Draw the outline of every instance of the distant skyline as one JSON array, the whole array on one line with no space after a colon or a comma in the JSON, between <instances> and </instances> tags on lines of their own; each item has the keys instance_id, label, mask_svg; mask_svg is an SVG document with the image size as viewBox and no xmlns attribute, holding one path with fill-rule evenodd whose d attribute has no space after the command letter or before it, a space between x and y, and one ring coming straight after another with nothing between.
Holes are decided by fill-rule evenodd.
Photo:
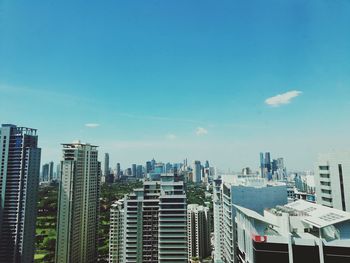
<instances>
[{"instance_id":1,"label":"distant skyline","mask_svg":"<svg viewBox=\"0 0 350 263\"><path fill-rule=\"evenodd\" d=\"M132 163L142 163L153 158L160 161L209 160L218 168L238 171L247 166L257 170L259 163L259 152L270 151L272 158L284 157L287 170L300 170L313 169L319 153L349 150L350 82L350 2L345 0L330 1L326 0L261 1L227 0L218 2L185 0L169 1L108 1L98 2L76 1L35 1L25 2L5 0L0 3L0 123L11 123L38 129L39 145L42 149L42 163L61 160L61 144L78 140L98 145L100 160L105 152L110 153L110 164L113 168L119 161L124 169Z\"/></svg>"}]
</instances>

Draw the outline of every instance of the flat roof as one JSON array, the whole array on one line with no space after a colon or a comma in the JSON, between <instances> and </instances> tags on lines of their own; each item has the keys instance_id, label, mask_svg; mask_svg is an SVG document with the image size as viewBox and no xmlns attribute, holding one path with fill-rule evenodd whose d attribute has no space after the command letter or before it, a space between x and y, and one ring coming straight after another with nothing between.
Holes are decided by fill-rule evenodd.
<instances>
[{"instance_id":1,"label":"flat roof","mask_svg":"<svg viewBox=\"0 0 350 263\"><path fill-rule=\"evenodd\" d=\"M243 213L248 217L271 225L278 226L276 223L269 219L252 210L236 205L234 205L236 208L237 209Z\"/></svg>"},{"instance_id":2,"label":"flat roof","mask_svg":"<svg viewBox=\"0 0 350 263\"><path fill-rule=\"evenodd\" d=\"M303 200L299 200L284 206L299 212L307 214L307 215L302 221L306 223L314 226L318 228L323 228L331 225L350 220L350 213L342 211L337 209L331 208L317 204L308 202Z\"/></svg>"}]
</instances>

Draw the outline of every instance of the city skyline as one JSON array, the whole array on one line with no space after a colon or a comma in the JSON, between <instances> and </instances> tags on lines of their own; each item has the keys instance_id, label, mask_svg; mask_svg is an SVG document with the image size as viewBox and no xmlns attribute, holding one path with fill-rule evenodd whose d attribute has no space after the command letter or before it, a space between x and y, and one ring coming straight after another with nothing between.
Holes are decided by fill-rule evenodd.
<instances>
[{"instance_id":1,"label":"city skyline","mask_svg":"<svg viewBox=\"0 0 350 263\"><path fill-rule=\"evenodd\" d=\"M42 150L42 163L61 160L60 144L78 140L100 146L101 155L108 151L112 168L118 162L125 166L134 163L144 163L149 159L181 161L185 158L192 160L209 160L219 168L237 170L247 166L259 168L258 153L268 151L275 157L284 156L288 170L313 169L319 153L342 151L350 146L346 133L350 125L346 120L350 112L349 83L350 36L348 32L350 3L341 0L330 4L326 1L298 1L287 2L273 1L269 5L256 1L223 1L220 5L207 2L182 1L170 2L106 2L99 4L74 2L46 3L35 1L20 4L13 1L5 1L1 4L2 14L0 55L3 67L0 68L0 108L2 123L13 123L38 129L40 133L39 146Z\"/></svg>"}]
</instances>

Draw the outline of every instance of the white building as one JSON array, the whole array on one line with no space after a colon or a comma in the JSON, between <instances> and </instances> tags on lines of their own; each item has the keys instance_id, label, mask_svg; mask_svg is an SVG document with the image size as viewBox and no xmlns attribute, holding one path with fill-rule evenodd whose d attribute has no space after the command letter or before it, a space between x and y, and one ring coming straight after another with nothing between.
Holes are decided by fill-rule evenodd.
<instances>
[{"instance_id":1,"label":"white building","mask_svg":"<svg viewBox=\"0 0 350 263\"><path fill-rule=\"evenodd\" d=\"M214 262L234 262L235 256L235 242L236 238L235 233L235 223L236 209L233 205L238 205L245 207L262 214L265 208L272 207L279 205L283 205L287 203L287 187L285 183L271 182L266 181L266 179L254 176L247 176L239 175L231 176L223 176L223 182L221 185L220 194L217 193L217 187L214 186L214 197L213 201L214 211L214 240L215 244L214 249ZM213 182L219 184L216 180Z\"/></svg>"},{"instance_id":2,"label":"white building","mask_svg":"<svg viewBox=\"0 0 350 263\"><path fill-rule=\"evenodd\" d=\"M109 245L109 263L119 263L124 262L124 255L123 251L124 243L124 224L125 216L124 201L123 199L113 203L111 207L110 214L110 222Z\"/></svg>"},{"instance_id":3,"label":"white building","mask_svg":"<svg viewBox=\"0 0 350 263\"><path fill-rule=\"evenodd\" d=\"M315 178L317 201L317 203L326 206L335 208L341 210L350 212L350 153L340 153L336 154L320 155L318 163L316 169Z\"/></svg>"},{"instance_id":4,"label":"white building","mask_svg":"<svg viewBox=\"0 0 350 263\"><path fill-rule=\"evenodd\" d=\"M110 251L110 263L114 263L118 262L128 263L157 262L161 263L168 262L180 263L187 262L188 258L187 227L187 208L185 190L183 181L175 182L173 174L162 174L159 180L149 181L145 181L143 187L138 189L134 189L134 192L126 196L121 200L113 205L111 210Z\"/></svg>"},{"instance_id":5,"label":"white building","mask_svg":"<svg viewBox=\"0 0 350 263\"><path fill-rule=\"evenodd\" d=\"M210 221L209 208L195 204L188 205L187 214L188 239L188 256L189 262L192 258L196 258L200 260L207 258L211 254L210 247Z\"/></svg>"},{"instance_id":6,"label":"white building","mask_svg":"<svg viewBox=\"0 0 350 263\"><path fill-rule=\"evenodd\" d=\"M222 262L223 248L222 243L223 245L223 231L222 233L223 225L223 220L222 201L221 186L222 182L221 178L217 178L213 180L213 215L214 219L213 221L214 227L213 248L213 258L215 263L220 263Z\"/></svg>"},{"instance_id":7,"label":"white building","mask_svg":"<svg viewBox=\"0 0 350 263\"><path fill-rule=\"evenodd\" d=\"M242 263L263 263L268 262L291 263L298 263L302 262L313 263L345 263L349 262L350 254L350 213L349 213L300 200L284 206L279 206L264 211L264 216L253 211L236 205L237 211L236 221L237 229L237 262Z\"/></svg>"},{"instance_id":8,"label":"white building","mask_svg":"<svg viewBox=\"0 0 350 263\"><path fill-rule=\"evenodd\" d=\"M63 144L63 158L61 162L61 175L58 202L57 235L56 248L55 263L83 262L86 263L93 263L97 262L98 217L99 207L99 167L97 146L77 142L69 144Z\"/></svg>"}]
</instances>

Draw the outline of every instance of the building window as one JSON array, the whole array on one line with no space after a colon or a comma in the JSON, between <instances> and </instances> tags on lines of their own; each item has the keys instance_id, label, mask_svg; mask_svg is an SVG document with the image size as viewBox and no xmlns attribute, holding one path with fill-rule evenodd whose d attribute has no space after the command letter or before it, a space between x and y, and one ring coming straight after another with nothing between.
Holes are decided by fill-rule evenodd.
<instances>
[{"instance_id":1,"label":"building window","mask_svg":"<svg viewBox=\"0 0 350 263\"><path fill-rule=\"evenodd\" d=\"M342 165L340 164L338 164L339 177L340 183L341 194L342 202L342 207L343 211L346 211L345 197L344 190L343 176Z\"/></svg>"},{"instance_id":2,"label":"building window","mask_svg":"<svg viewBox=\"0 0 350 263\"><path fill-rule=\"evenodd\" d=\"M326 166L319 166L319 169L322 170L329 170L329 166L328 165Z\"/></svg>"}]
</instances>

